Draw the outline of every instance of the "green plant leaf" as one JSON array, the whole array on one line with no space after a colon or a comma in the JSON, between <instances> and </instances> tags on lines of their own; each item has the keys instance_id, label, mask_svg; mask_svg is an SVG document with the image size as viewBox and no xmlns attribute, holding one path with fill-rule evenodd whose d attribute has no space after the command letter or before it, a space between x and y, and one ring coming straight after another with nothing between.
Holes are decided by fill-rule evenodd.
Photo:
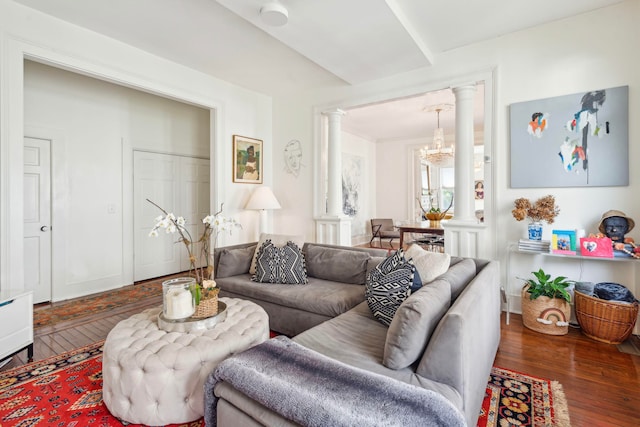
<instances>
[{"instance_id":1,"label":"green plant leaf","mask_svg":"<svg viewBox=\"0 0 640 427\"><path fill-rule=\"evenodd\" d=\"M551 298L559 298L570 302L571 297L566 288L574 282L563 276L559 276L553 279L540 268L537 272L531 272L537 280L529 279L525 282L529 287L527 291L530 293L530 299L534 300L541 296L545 296Z\"/></svg>"},{"instance_id":2,"label":"green plant leaf","mask_svg":"<svg viewBox=\"0 0 640 427\"><path fill-rule=\"evenodd\" d=\"M198 283L194 283L196 284L191 285L190 290L195 300L195 305L197 306L200 302L202 297L202 293L200 285Z\"/></svg>"}]
</instances>

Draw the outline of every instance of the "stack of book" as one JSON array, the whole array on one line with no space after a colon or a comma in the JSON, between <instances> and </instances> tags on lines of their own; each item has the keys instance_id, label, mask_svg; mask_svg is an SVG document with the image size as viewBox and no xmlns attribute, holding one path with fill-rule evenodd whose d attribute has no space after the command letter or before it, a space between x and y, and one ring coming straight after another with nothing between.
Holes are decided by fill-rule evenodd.
<instances>
[{"instance_id":1,"label":"stack of book","mask_svg":"<svg viewBox=\"0 0 640 427\"><path fill-rule=\"evenodd\" d=\"M518 249L523 251L542 252L549 252L550 248L550 241L546 240L537 240L519 239Z\"/></svg>"}]
</instances>

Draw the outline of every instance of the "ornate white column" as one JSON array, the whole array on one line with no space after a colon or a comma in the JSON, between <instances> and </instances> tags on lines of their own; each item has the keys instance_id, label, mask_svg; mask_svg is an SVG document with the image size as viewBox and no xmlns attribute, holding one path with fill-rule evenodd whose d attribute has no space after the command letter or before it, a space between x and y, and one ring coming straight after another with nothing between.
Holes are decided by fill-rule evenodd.
<instances>
[{"instance_id":1,"label":"ornate white column","mask_svg":"<svg viewBox=\"0 0 640 427\"><path fill-rule=\"evenodd\" d=\"M324 243L351 246L351 220L342 213L342 157L341 134L341 119L345 112L339 109L322 112L328 119L327 169L327 213L316 219L316 239L318 243Z\"/></svg>"},{"instance_id":2,"label":"ornate white column","mask_svg":"<svg viewBox=\"0 0 640 427\"><path fill-rule=\"evenodd\" d=\"M342 216L342 157L341 134L341 119L345 112L339 109L323 113L328 117L328 168L327 209L327 214L331 216Z\"/></svg>"},{"instance_id":3,"label":"ornate white column","mask_svg":"<svg viewBox=\"0 0 640 427\"><path fill-rule=\"evenodd\" d=\"M452 89L456 99L455 116L456 120L455 145L455 184L454 203L455 209L454 218L445 225L445 251L455 256L476 257L481 256L481 234L485 227L479 224L475 215L474 202L474 129L473 130L475 84L467 84Z\"/></svg>"},{"instance_id":4,"label":"ornate white column","mask_svg":"<svg viewBox=\"0 0 640 427\"><path fill-rule=\"evenodd\" d=\"M455 118L456 122L455 143L456 150L455 155L455 220L476 223L474 204L474 127L474 97L476 90L475 84L452 88L455 98Z\"/></svg>"}]
</instances>

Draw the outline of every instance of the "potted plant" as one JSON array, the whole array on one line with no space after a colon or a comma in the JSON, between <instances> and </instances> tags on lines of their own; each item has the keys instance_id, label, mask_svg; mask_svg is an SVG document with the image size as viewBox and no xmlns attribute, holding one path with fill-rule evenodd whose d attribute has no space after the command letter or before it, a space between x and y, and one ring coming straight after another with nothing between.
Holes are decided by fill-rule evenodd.
<instances>
[{"instance_id":1,"label":"potted plant","mask_svg":"<svg viewBox=\"0 0 640 427\"><path fill-rule=\"evenodd\" d=\"M564 335L568 333L568 326L571 313L570 301L572 296L567 289L575 283L563 276L553 278L541 268L536 272L532 272L536 279L526 279L522 292L522 313L524 326L535 331L552 335Z\"/></svg>"}]
</instances>

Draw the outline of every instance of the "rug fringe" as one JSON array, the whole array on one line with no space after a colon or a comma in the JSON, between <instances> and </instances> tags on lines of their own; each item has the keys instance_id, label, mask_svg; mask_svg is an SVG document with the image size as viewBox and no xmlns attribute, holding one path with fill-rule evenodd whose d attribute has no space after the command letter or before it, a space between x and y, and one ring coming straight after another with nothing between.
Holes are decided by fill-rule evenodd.
<instances>
[{"instance_id":1,"label":"rug fringe","mask_svg":"<svg viewBox=\"0 0 640 427\"><path fill-rule=\"evenodd\" d=\"M554 427L571 427L568 405L567 399L562 386L558 381L550 381L553 399L554 419Z\"/></svg>"}]
</instances>

